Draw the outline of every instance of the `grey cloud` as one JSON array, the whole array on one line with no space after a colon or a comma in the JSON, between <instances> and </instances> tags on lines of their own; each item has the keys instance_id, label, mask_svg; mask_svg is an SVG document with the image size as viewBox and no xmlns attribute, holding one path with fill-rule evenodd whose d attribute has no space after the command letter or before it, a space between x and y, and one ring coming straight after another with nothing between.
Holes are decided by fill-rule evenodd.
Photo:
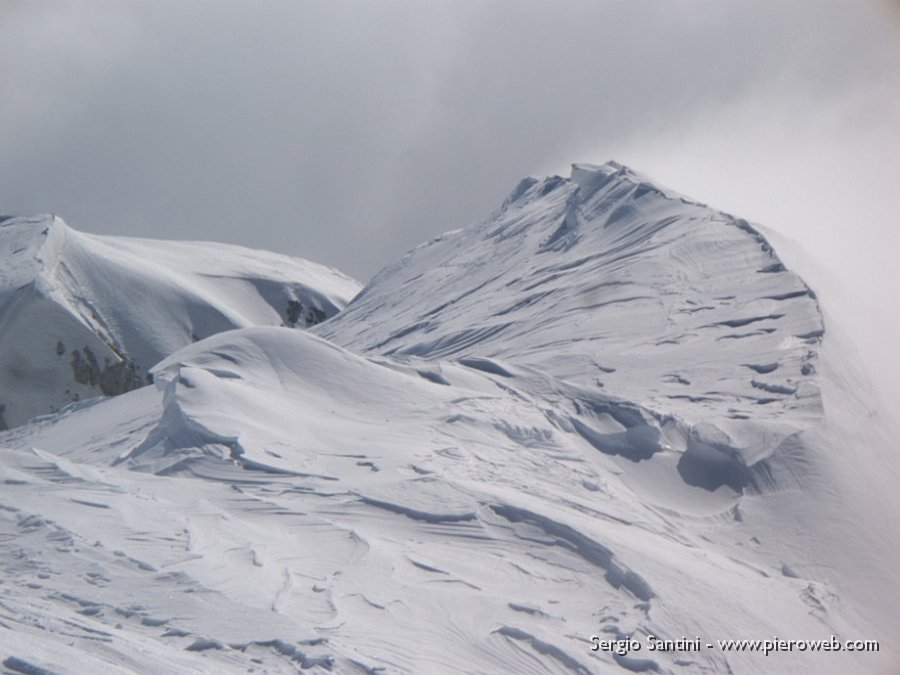
<instances>
[{"instance_id":1,"label":"grey cloud","mask_svg":"<svg viewBox=\"0 0 900 675\"><path fill-rule=\"evenodd\" d=\"M0 204L5 211L57 211L82 229L145 236L210 238L281 250L328 262L364 279L404 250L445 229L461 226L491 209L524 173L539 173L576 160L605 161L604 148L620 147L624 139L647 143L700 112L721 106L786 74L833 97L881 57L879 43L866 44L867 26L847 4L605 3L187 3L12 4L4 12L0 41L10 58L1 72L3 91L32 93L7 103L1 141L8 150L0 162Z\"/></svg>"}]
</instances>

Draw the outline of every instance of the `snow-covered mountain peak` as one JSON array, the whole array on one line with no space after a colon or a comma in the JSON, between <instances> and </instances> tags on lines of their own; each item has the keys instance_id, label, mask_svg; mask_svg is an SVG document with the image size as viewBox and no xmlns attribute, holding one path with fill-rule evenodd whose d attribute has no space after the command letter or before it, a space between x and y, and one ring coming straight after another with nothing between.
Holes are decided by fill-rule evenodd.
<instances>
[{"instance_id":1,"label":"snow-covered mountain peak","mask_svg":"<svg viewBox=\"0 0 900 675\"><path fill-rule=\"evenodd\" d=\"M0 427L18 425L35 415L51 412L67 403L91 396L117 394L147 384L149 367L182 346L226 329L258 325L282 325L308 327L338 312L357 292L360 284L337 271L304 260L227 245L192 242L170 242L89 235L76 231L56 216L44 215L32 217L10 217L0 221Z\"/></svg>"},{"instance_id":2,"label":"snow-covered mountain peak","mask_svg":"<svg viewBox=\"0 0 900 675\"><path fill-rule=\"evenodd\" d=\"M22 269L43 280L0 292L0 393L21 395L42 373L6 354L51 357L50 390L67 371L83 378L146 374L112 349L166 356L151 370L155 383L111 398L83 401L0 434L0 575L3 579L3 667L22 672L456 672L695 673L877 672L896 651L899 536L888 515L900 510L898 456L858 397L860 374L835 334L826 335L815 296L751 224L677 195L619 164L575 165L571 177L526 178L488 218L423 244L380 272L346 309L306 331L288 330L349 282L334 272L277 256L220 246L90 237L61 226L47 232L20 222ZM883 653L813 649L772 652L718 648L719 640L770 638L793 640L881 640ZM650 650L654 640L682 641L682 648ZM92 346L72 351L79 326ZM62 329L69 332L59 353L52 342Z\"/></svg>"},{"instance_id":3,"label":"snow-covered mountain peak","mask_svg":"<svg viewBox=\"0 0 900 675\"><path fill-rule=\"evenodd\" d=\"M670 193L623 166L612 162L600 166L574 165L572 178L525 179L500 208L482 221L418 247L376 276L344 313L316 329L322 335L350 348L367 352L432 358L497 357L532 366L564 379L613 392L664 409L681 408L692 418L738 419L781 416L786 410L815 410L818 404L814 376L817 345L824 329L814 295L798 277L785 269L765 239L747 222Z\"/></svg>"},{"instance_id":4,"label":"snow-covered mountain peak","mask_svg":"<svg viewBox=\"0 0 900 675\"><path fill-rule=\"evenodd\" d=\"M687 203L698 203L666 187L660 185L649 177L613 160L601 164L578 163L572 164L569 178L555 175L541 179L530 176L522 179L503 204L504 209L528 195L525 201L538 197L542 197L552 190L560 188L569 188L572 199L582 203L587 202L611 183L626 183L641 189L639 195L651 190L670 198L677 199Z\"/></svg>"}]
</instances>

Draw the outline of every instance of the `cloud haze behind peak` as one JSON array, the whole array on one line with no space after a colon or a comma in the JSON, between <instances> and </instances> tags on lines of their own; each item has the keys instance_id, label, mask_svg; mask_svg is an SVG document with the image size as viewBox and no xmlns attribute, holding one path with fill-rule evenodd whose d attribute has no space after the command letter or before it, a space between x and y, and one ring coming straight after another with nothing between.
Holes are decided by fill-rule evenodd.
<instances>
[{"instance_id":1,"label":"cloud haze behind peak","mask_svg":"<svg viewBox=\"0 0 900 675\"><path fill-rule=\"evenodd\" d=\"M772 227L799 241L852 297L872 298L882 323L900 332L900 311L872 291L896 288L899 207L894 186L900 173L900 12L896 3L848 2L565 2L420 3L406 2L5 2L0 8L0 213L55 212L85 231L149 237L219 240L304 256L365 279L406 250L443 231L463 226L494 208L522 176L568 171L569 162L619 160L694 198Z\"/></svg>"}]
</instances>

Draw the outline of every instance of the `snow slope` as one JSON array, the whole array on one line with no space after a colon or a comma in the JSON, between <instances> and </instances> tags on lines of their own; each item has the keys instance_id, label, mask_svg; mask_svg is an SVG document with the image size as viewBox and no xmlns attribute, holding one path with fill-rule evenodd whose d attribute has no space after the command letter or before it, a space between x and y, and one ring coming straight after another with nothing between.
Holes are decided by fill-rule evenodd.
<instances>
[{"instance_id":1,"label":"snow slope","mask_svg":"<svg viewBox=\"0 0 900 675\"><path fill-rule=\"evenodd\" d=\"M598 166L576 165L571 178L524 179L495 214L469 228L449 233L417 248L376 276L344 314L318 328L318 334L352 349L373 353L440 358L470 355L509 357L585 386L605 386L623 396L670 407L688 395L697 398L690 407L719 417L749 414L773 418L789 411L817 407L817 393L810 379L823 326L813 292L781 263L763 237L746 222L666 191L618 163Z\"/></svg>"},{"instance_id":2,"label":"snow slope","mask_svg":"<svg viewBox=\"0 0 900 675\"><path fill-rule=\"evenodd\" d=\"M572 179L528 180L487 220L423 246L381 273L343 313L307 332L265 326L222 332L178 350L153 368L154 385L105 400L84 401L0 435L0 661L11 671L37 667L54 672L279 672L880 673L896 664L898 535L889 515L899 513L897 453L859 392L865 380L823 322L813 295L749 225L661 190L622 166L577 168ZM779 653L650 652L649 635L667 639L857 639L881 639L880 653L783 652ZM627 654L590 650L592 637L639 640L644 649Z\"/></svg>"},{"instance_id":3,"label":"snow slope","mask_svg":"<svg viewBox=\"0 0 900 675\"><path fill-rule=\"evenodd\" d=\"M189 242L170 242L86 235L73 230L57 217L41 216L32 218L10 218L0 221L0 248L3 258L0 280L0 428L18 425L35 415L50 412L70 402L100 394L117 394L147 383L147 369L178 348L219 331L255 325L312 325L341 310L359 289L358 283L332 269L286 256L217 244Z\"/></svg>"}]
</instances>

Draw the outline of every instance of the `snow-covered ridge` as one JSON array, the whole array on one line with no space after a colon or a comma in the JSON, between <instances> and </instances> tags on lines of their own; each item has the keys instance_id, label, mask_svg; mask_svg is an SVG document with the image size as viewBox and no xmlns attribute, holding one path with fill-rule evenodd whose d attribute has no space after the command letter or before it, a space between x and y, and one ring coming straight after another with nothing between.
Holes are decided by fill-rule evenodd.
<instances>
[{"instance_id":1,"label":"snow-covered ridge","mask_svg":"<svg viewBox=\"0 0 900 675\"><path fill-rule=\"evenodd\" d=\"M612 163L598 167L576 166L571 178L525 179L488 219L424 244L381 272L345 310L307 332L264 325L224 331L175 350L152 369L154 386L80 403L0 434L0 567L4 666L64 672L447 672L700 673L879 672L895 652L898 534L886 514L897 512L900 462L858 398L860 375L831 331L826 336L815 297L751 225L659 187L629 169ZM774 635L787 639L881 639L883 652L649 652L648 638L767 639ZM630 654L591 650L591 636L642 643Z\"/></svg>"},{"instance_id":2,"label":"snow-covered ridge","mask_svg":"<svg viewBox=\"0 0 900 675\"><path fill-rule=\"evenodd\" d=\"M612 394L668 414L673 413L696 429L716 429L717 445L744 448L748 465L768 455L784 437L819 416L820 400L815 375L817 352L824 330L815 296L799 277L785 269L767 241L747 222L683 198L614 162L601 166L575 165L571 178L524 179L495 213L466 229L452 232L417 248L376 276L339 317L314 329L321 336L359 352L405 358L490 357L536 368L558 379Z\"/></svg>"},{"instance_id":3,"label":"snow-covered ridge","mask_svg":"<svg viewBox=\"0 0 900 675\"><path fill-rule=\"evenodd\" d=\"M34 415L47 413L80 398L120 393L148 383L148 369L176 349L223 330L256 325L285 325L307 327L335 314L355 295L360 285L335 270L287 256L212 243L159 241L90 235L78 232L57 217L7 218L0 222L0 411L2 425L15 427Z\"/></svg>"},{"instance_id":4,"label":"snow-covered ridge","mask_svg":"<svg viewBox=\"0 0 900 675\"><path fill-rule=\"evenodd\" d=\"M317 672L368 672L388 666L400 672L528 672L530 667L556 672L772 673L760 655L705 652L688 659L677 653L618 655L591 652L588 636L673 639L685 635L873 635L841 582L848 571L867 580L872 560L861 558L851 534L855 513L834 497L836 473L828 460L802 470L793 489L765 495L744 485L692 486L675 469L685 450L671 445L679 432L634 404L498 360L465 358L456 363L361 357L304 332L262 327L221 333L179 351L156 368L156 386L68 409L0 436L0 467L6 486L0 525L20 554L0 559L8 590L3 603L17 617L7 651L26 663L59 664L74 635L80 669L123 662L142 672L244 670L255 665L269 672L289 672L299 666ZM836 665L842 672L869 672L870 655L779 654L778 672ZM89 639L99 634L108 642L100 650ZM35 584L28 565L44 571ZM47 552L42 541L60 542Z\"/></svg>"},{"instance_id":5,"label":"snow-covered ridge","mask_svg":"<svg viewBox=\"0 0 900 675\"><path fill-rule=\"evenodd\" d=\"M530 179L519 185L500 210L478 223L421 245L375 277L341 316L315 330L324 337L363 352L436 358L476 355L512 358L562 378L613 389L618 393L669 406L689 389L697 404L734 415L815 406L814 372L816 347L824 332L814 295L796 275L786 270L764 238L748 222L671 195L616 163L598 167L575 166L572 178ZM724 373L722 363L734 366Z\"/></svg>"}]
</instances>

